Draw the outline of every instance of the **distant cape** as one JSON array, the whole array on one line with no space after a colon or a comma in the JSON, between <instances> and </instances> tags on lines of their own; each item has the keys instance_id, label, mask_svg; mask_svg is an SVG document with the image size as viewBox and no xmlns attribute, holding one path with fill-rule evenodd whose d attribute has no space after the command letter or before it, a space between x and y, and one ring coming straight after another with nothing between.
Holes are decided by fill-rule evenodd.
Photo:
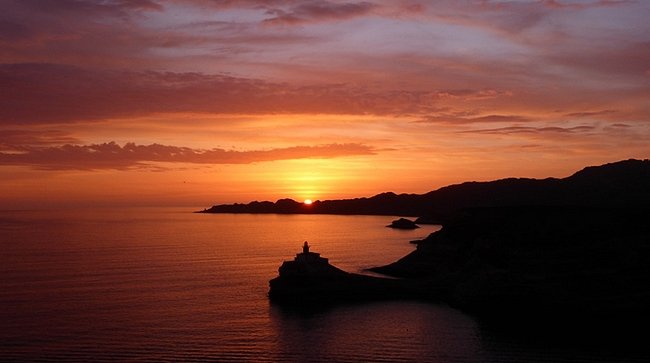
<instances>
[{"instance_id":1,"label":"distant cape","mask_svg":"<svg viewBox=\"0 0 650 363\"><path fill-rule=\"evenodd\" d=\"M448 186L423 194L397 194L388 192L369 197L351 199L316 201L309 206L291 199L281 199L275 202L268 201L217 205L199 212L202 213L325 214L360 215L395 215L421 217L429 222L443 221L446 216L463 209L473 208L520 206L600 206L604 207L645 206L650 204L650 160L631 159L602 165L587 167L566 178L533 179L529 178L509 178L485 182L468 182Z\"/></svg>"}]
</instances>

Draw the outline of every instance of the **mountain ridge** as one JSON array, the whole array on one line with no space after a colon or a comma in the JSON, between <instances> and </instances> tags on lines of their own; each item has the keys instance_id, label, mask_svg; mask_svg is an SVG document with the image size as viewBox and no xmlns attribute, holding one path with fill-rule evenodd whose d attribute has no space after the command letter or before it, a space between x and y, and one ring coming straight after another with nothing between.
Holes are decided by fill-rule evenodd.
<instances>
[{"instance_id":1,"label":"mountain ridge","mask_svg":"<svg viewBox=\"0 0 650 363\"><path fill-rule=\"evenodd\" d=\"M650 159L628 159L596 166L588 166L564 178L550 178L541 179L512 177L483 182L471 181L445 186L423 194L416 194L385 192L369 197L319 201L307 205L288 198L280 199L275 202L265 201L254 201L247 204L231 204L215 205L199 213L321 214L366 215L396 215L418 217L427 217L431 220L443 220L449 215L466 208L515 206L521 205L562 206L578 205L585 206L609 206L642 205L650 204Z\"/></svg>"}]
</instances>

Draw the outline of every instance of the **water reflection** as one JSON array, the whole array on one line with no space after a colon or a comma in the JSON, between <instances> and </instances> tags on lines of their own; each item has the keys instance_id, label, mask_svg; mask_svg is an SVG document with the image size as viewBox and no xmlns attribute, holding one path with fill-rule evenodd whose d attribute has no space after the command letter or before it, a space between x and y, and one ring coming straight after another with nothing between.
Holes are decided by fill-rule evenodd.
<instances>
[{"instance_id":1,"label":"water reflection","mask_svg":"<svg viewBox=\"0 0 650 363\"><path fill-rule=\"evenodd\" d=\"M564 334L560 331L539 331L534 326L524 327L502 326L482 323L459 311L443 305L406 301L363 303L342 306L286 307L270 304L269 311L271 326L276 335L275 359L306 362L401 361L434 362L600 362L648 362L648 350L638 351L619 344L607 344L602 340L589 341L583 336Z\"/></svg>"},{"instance_id":2,"label":"water reflection","mask_svg":"<svg viewBox=\"0 0 650 363\"><path fill-rule=\"evenodd\" d=\"M479 360L481 347L476 323L466 315L445 306L415 302L395 301L324 308L288 309L273 305L270 306L270 317L278 338L278 351L280 356L286 359L300 361L371 361L469 362Z\"/></svg>"},{"instance_id":3,"label":"water reflection","mask_svg":"<svg viewBox=\"0 0 650 363\"><path fill-rule=\"evenodd\" d=\"M468 316L446 306L404 301L381 302L318 309L288 310L268 304L268 280L276 276L279 263L297 253L304 240L313 241L316 249L336 265L352 272L371 266L390 262L414 250L407 240L425 237L427 230L399 234L385 227L387 217L367 216L310 216L198 215L180 211L172 214L162 209L57 213L0 213L0 360L17 361L326 361L512 362L649 361L648 354L597 350L585 353L570 341L568 345L541 342L533 336L523 336L517 330L506 332L487 328Z\"/></svg>"}]
</instances>

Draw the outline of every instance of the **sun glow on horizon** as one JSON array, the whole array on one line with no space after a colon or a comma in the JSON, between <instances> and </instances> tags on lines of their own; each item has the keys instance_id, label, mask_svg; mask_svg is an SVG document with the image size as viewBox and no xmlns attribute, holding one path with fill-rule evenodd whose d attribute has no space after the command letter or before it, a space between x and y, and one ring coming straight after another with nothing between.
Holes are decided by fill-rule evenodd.
<instances>
[{"instance_id":1,"label":"sun glow on horizon","mask_svg":"<svg viewBox=\"0 0 650 363\"><path fill-rule=\"evenodd\" d=\"M239 2L191 1L147 2L147 6L126 5L127 1L102 1L101 11L85 2L54 2L48 7L31 6L19 1L2 3L2 22L21 25L20 32L1 32L3 47L0 78L14 90L0 95L0 191L2 209L56 208L80 205L180 205L203 206L290 198L313 212L323 201L369 197L383 192L422 193L466 181L486 181L513 177L540 178L567 176L587 166L649 156L650 120L647 97L650 91L647 44L650 39L649 1L569 1L563 2L440 2L435 6L405 6L402 2L374 1L350 8L347 2L269 1L252 0ZM74 21L75 31L55 25ZM129 43L125 46L125 20L128 24ZM162 49L160 39L171 39ZM220 36L205 38L217 30ZM430 34L454 34L437 38Z\"/></svg>"}]
</instances>

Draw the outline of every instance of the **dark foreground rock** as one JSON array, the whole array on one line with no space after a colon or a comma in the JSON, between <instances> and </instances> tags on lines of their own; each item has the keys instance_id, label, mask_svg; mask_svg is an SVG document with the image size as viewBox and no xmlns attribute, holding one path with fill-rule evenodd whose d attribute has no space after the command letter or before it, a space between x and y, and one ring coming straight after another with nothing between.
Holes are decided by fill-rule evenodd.
<instances>
[{"instance_id":1,"label":"dark foreground rock","mask_svg":"<svg viewBox=\"0 0 650 363\"><path fill-rule=\"evenodd\" d=\"M372 269L377 272L409 279L425 280L445 291L444 299L453 305L483 318L504 321L533 320L559 322L589 320L626 323L647 316L645 312L650 303L650 208L532 207L511 207L474 209L465 211L449 221L443 228L417 244L417 250L392 264Z\"/></svg>"},{"instance_id":2,"label":"dark foreground rock","mask_svg":"<svg viewBox=\"0 0 650 363\"><path fill-rule=\"evenodd\" d=\"M650 304L650 208L604 208L513 207L468 210L451 219L441 230L418 242L416 251L392 264L371 270L399 278L389 279L348 273L331 265L317 254L299 254L294 261L286 261L280 269L280 276L271 280L269 296L272 302L292 311L329 307L334 304L396 299L411 299L446 303L474 316L482 327L525 339L544 340L606 352L626 352L632 356L648 357L646 330L650 322L647 309Z\"/></svg>"},{"instance_id":3,"label":"dark foreground rock","mask_svg":"<svg viewBox=\"0 0 650 363\"><path fill-rule=\"evenodd\" d=\"M389 265L370 269L375 272L399 278L389 279L348 273L333 266L324 258L306 249L292 261L286 261L280 268L280 276L270 281L269 298L279 302L330 302L406 298L443 301L486 320L559 324L583 322L626 324L632 321L649 321L646 311L650 303L650 208L526 207L471 209L459 214L440 230L418 243L416 251Z\"/></svg>"},{"instance_id":4,"label":"dark foreground rock","mask_svg":"<svg viewBox=\"0 0 650 363\"><path fill-rule=\"evenodd\" d=\"M309 246L305 243L302 253L297 254L293 261L285 261L279 269L279 276L270 281L269 299L274 302L285 304L322 304L359 301L409 298L414 299L431 299L440 292L433 286L424 286L424 281L383 278L350 273L344 271L330 264L326 258L322 258L318 253L309 252Z\"/></svg>"}]
</instances>

